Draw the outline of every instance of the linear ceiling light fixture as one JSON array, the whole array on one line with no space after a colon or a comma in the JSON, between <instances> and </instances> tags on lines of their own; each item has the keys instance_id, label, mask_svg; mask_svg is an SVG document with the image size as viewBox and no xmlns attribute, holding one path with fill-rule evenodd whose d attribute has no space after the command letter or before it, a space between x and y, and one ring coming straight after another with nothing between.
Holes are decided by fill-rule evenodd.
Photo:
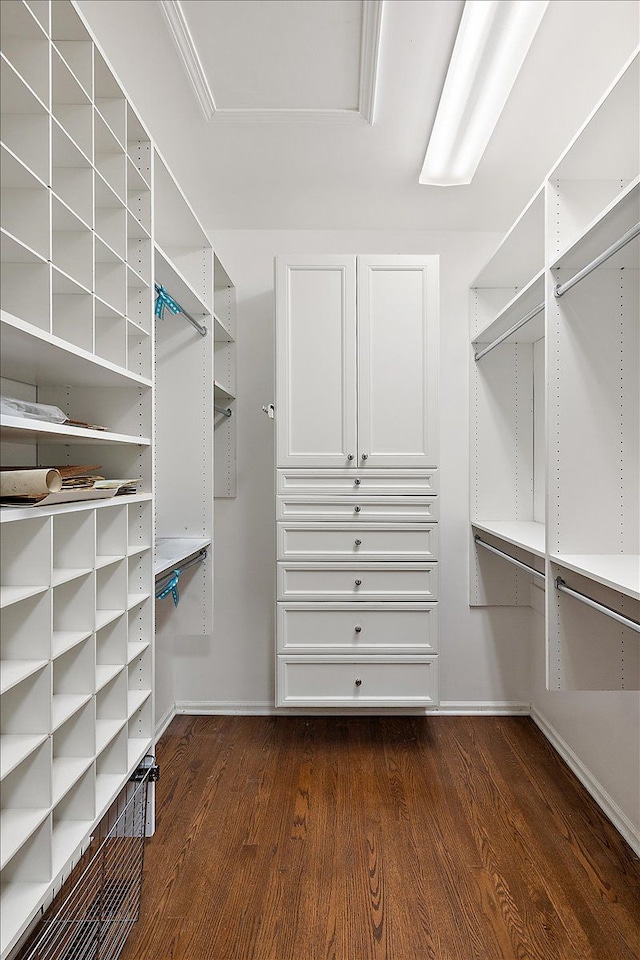
<instances>
[{"instance_id":1,"label":"linear ceiling light fixture","mask_svg":"<svg viewBox=\"0 0 640 960\"><path fill-rule=\"evenodd\" d=\"M422 170L418 183L443 186L467 184L471 182L548 5L548 0L466 0Z\"/></svg>"}]
</instances>

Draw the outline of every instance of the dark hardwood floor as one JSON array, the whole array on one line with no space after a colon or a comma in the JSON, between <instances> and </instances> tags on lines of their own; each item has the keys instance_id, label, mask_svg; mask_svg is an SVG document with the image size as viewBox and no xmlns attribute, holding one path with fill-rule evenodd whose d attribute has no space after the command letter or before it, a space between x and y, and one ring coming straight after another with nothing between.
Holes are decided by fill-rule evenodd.
<instances>
[{"instance_id":1,"label":"dark hardwood floor","mask_svg":"<svg viewBox=\"0 0 640 960\"><path fill-rule=\"evenodd\" d=\"M637 859L529 718L405 717L181 717L174 720L157 749L162 774L158 787L157 833L147 844L141 917L120 960L637 960L640 956L640 867Z\"/></svg>"}]
</instances>

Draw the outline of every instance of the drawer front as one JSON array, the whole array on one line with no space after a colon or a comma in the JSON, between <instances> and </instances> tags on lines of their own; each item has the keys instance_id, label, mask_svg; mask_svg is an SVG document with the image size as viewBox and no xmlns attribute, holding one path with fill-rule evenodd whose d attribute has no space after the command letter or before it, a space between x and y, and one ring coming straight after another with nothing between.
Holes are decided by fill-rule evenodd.
<instances>
[{"instance_id":1,"label":"drawer front","mask_svg":"<svg viewBox=\"0 0 640 960\"><path fill-rule=\"evenodd\" d=\"M353 468L348 470L328 470L319 472L310 470L277 470L277 493L285 497L302 496L323 498L327 496L342 496L354 494L361 496L424 496L437 494L437 470L427 471L407 470L400 473L389 471Z\"/></svg>"},{"instance_id":2,"label":"drawer front","mask_svg":"<svg viewBox=\"0 0 640 960\"><path fill-rule=\"evenodd\" d=\"M278 562L278 600L296 599L407 600L436 600L438 591L437 584L437 563L409 563L387 564L381 563L361 564L346 562L340 564L296 563Z\"/></svg>"},{"instance_id":3,"label":"drawer front","mask_svg":"<svg viewBox=\"0 0 640 960\"><path fill-rule=\"evenodd\" d=\"M343 706L351 708L389 706L415 706L434 705L438 704L437 658L396 657L387 659L371 657L355 658L332 658L281 656L278 660L278 685L277 696L278 706Z\"/></svg>"},{"instance_id":4,"label":"drawer front","mask_svg":"<svg viewBox=\"0 0 640 960\"><path fill-rule=\"evenodd\" d=\"M285 560L315 559L320 560L348 559L383 560L437 560L437 524L411 524L396 526L387 524L371 525L327 523L321 525L283 522L278 525L278 559Z\"/></svg>"},{"instance_id":5,"label":"drawer front","mask_svg":"<svg viewBox=\"0 0 640 960\"><path fill-rule=\"evenodd\" d=\"M359 500L354 498L329 498L325 500L297 499L277 497L277 520L322 521L352 521L360 523L373 522L435 522L438 518L438 497L395 498L389 497L378 500L372 497Z\"/></svg>"},{"instance_id":6,"label":"drawer front","mask_svg":"<svg viewBox=\"0 0 640 960\"><path fill-rule=\"evenodd\" d=\"M436 654L438 649L438 603L395 603L377 604L348 602L340 604L316 603L278 603L277 608L277 637L278 651L286 653L356 653L409 652L424 654Z\"/></svg>"}]
</instances>

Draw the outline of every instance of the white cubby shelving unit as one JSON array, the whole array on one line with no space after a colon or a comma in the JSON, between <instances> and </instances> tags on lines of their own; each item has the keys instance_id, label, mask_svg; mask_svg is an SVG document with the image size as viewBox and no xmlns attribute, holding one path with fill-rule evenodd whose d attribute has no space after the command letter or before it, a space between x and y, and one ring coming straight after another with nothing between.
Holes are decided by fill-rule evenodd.
<instances>
[{"instance_id":1,"label":"white cubby shelving unit","mask_svg":"<svg viewBox=\"0 0 640 960\"><path fill-rule=\"evenodd\" d=\"M137 494L35 507L1 508L0 648L1 908L1 957L8 957L37 913L46 907L87 844L96 825L153 744L154 609L153 586L153 298L151 141L71 2L2 2L1 117L2 262L0 331L2 394L61 407L69 418L106 427L100 430L6 416L0 424L3 466L98 465L102 476L139 478Z\"/></svg>"},{"instance_id":2,"label":"white cubby shelving unit","mask_svg":"<svg viewBox=\"0 0 640 960\"><path fill-rule=\"evenodd\" d=\"M547 688L585 690L640 689L640 287L640 147L639 60L636 52L580 129L474 285L471 294L472 336L475 356L544 300L545 308L489 352L472 361L472 505L471 602L478 604L529 604L533 584L546 589Z\"/></svg>"}]
</instances>

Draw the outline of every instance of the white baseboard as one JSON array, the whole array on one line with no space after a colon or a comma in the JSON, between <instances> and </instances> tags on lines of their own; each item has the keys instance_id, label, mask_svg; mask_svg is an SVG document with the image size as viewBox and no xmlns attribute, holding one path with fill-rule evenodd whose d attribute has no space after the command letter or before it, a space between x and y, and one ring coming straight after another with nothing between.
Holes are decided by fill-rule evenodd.
<instances>
[{"instance_id":1,"label":"white baseboard","mask_svg":"<svg viewBox=\"0 0 640 960\"><path fill-rule=\"evenodd\" d=\"M179 714L194 715L282 715L350 716L377 715L422 715L529 715L531 706L527 703L504 701L444 701L437 707L425 708L361 708L356 710L351 708L275 708L273 701L176 701L175 712Z\"/></svg>"},{"instance_id":2,"label":"white baseboard","mask_svg":"<svg viewBox=\"0 0 640 960\"><path fill-rule=\"evenodd\" d=\"M161 718L156 722L155 729L155 737L156 741L160 738L171 722L176 715L176 705L172 704L165 712Z\"/></svg>"},{"instance_id":3,"label":"white baseboard","mask_svg":"<svg viewBox=\"0 0 640 960\"><path fill-rule=\"evenodd\" d=\"M583 763L577 755L552 726L533 706L530 715L545 737L550 743L576 776L604 813L638 856L640 856L640 832Z\"/></svg>"}]
</instances>

